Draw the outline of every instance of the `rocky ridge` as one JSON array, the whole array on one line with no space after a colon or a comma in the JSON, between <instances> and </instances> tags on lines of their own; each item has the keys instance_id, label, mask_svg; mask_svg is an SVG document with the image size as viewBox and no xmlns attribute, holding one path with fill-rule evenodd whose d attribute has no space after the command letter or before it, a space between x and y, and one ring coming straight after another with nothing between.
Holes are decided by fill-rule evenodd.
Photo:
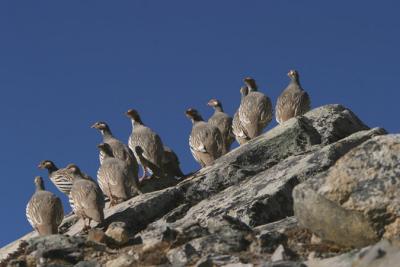
<instances>
[{"instance_id":1,"label":"rocky ridge","mask_svg":"<svg viewBox=\"0 0 400 267\"><path fill-rule=\"evenodd\" d=\"M312 110L303 116L289 120L217 160L214 165L204 168L178 183L168 180L168 188L152 192L151 186L147 186L149 192L105 210L106 221L87 234L80 232L84 224L73 216L65 219L61 227L62 235L38 237L31 233L0 250L0 257L4 266L202 266L384 266L395 266L400 256L399 243L397 239L400 228L400 208L398 197L400 188L399 161L400 135L388 135L383 128L369 128L348 109L340 105L327 105ZM158 180L157 189L163 188Z\"/></svg>"}]
</instances>

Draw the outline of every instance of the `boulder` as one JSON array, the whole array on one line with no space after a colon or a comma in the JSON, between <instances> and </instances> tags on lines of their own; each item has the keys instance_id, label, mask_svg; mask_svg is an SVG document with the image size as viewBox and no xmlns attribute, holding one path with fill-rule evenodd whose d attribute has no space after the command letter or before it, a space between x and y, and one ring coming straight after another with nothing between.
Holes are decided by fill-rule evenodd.
<instances>
[{"instance_id":1,"label":"boulder","mask_svg":"<svg viewBox=\"0 0 400 267\"><path fill-rule=\"evenodd\" d=\"M389 239L397 238L400 233L400 201L398 197L400 193L400 135L386 135L384 136L377 136L356 147L337 161L328 171L296 187L293 193L295 214L301 225L309 229L323 239L329 240L345 246L362 247L373 243L382 237Z\"/></svg>"}]
</instances>

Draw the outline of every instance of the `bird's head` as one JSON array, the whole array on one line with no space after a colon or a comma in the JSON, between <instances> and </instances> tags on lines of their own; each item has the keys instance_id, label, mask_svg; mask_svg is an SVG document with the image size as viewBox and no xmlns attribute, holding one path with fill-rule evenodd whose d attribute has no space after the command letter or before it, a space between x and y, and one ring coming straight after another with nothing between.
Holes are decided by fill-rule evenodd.
<instances>
[{"instance_id":1,"label":"bird's head","mask_svg":"<svg viewBox=\"0 0 400 267\"><path fill-rule=\"evenodd\" d=\"M135 121L139 122L141 121L138 111L134 109L130 109L124 114L128 117Z\"/></svg>"},{"instance_id":2,"label":"bird's head","mask_svg":"<svg viewBox=\"0 0 400 267\"><path fill-rule=\"evenodd\" d=\"M70 173L77 174L81 174L80 168L75 164L68 164L66 168L66 170L70 172Z\"/></svg>"},{"instance_id":3,"label":"bird's head","mask_svg":"<svg viewBox=\"0 0 400 267\"><path fill-rule=\"evenodd\" d=\"M251 77L245 77L247 78L243 78L245 79L243 80L246 86L250 89L257 89L257 86L255 80Z\"/></svg>"},{"instance_id":4,"label":"bird's head","mask_svg":"<svg viewBox=\"0 0 400 267\"><path fill-rule=\"evenodd\" d=\"M221 105L220 101L214 98L210 100L209 100L207 104L208 106L213 107L217 107Z\"/></svg>"},{"instance_id":5,"label":"bird's head","mask_svg":"<svg viewBox=\"0 0 400 267\"><path fill-rule=\"evenodd\" d=\"M287 74L289 78L293 79L291 80L295 79L298 79L298 75L299 76L297 71L295 70L290 70Z\"/></svg>"},{"instance_id":6,"label":"bird's head","mask_svg":"<svg viewBox=\"0 0 400 267\"><path fill-rule=\"evenodd\" d=\"M192 119L198 116L199 116L199 114L197 110L193 108L190 108L186 110L185 113L188 118Z\"/></svg>"},{"instance_id":7,"label":"bird's head","mask_svg":"<svg viewBox=\"0 0 400 267\"><path fill-rule=\"evenodd\" d=\"M109 128L107 124L107 123L100 121L99 121L95 123L90 127L96 129L97 129L102 131L110 129Z\"/></svg>"},{"instance_id":8,"label":"bird's head","mask_svg":"<svg viewBox=\"0 0 400 267\"><path fill-rule=\"evenodd\" d=\"M55 165L52 161L48 160L44 160L42 161L38 164L38 168L43 169L51 169L55 168Z\"/></svg>"},{"instance_id":9,"label":"bird's head","mask_svg":"<svg viewBox=\"0 0 400 267\"><path fill-rule=\"evenodd\" d=\"M37 176L34 178L34 182L37 187L43 187L44 184L43 179L41 176Z\"/></svg>"}]
</instances>

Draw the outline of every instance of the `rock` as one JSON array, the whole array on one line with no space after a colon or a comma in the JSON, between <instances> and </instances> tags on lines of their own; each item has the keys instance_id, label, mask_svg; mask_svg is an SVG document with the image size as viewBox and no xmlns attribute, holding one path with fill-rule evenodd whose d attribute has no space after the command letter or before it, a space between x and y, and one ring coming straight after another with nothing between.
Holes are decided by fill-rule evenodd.
<instances>
[{"instance_id":1,"label":"rock","mask_svg":"<svg viewBox=\"0 0 400 267\"><path fill-rule=\"evenodd\" d=\"M326 173L297 187L293 192L296 215L303 226L308 228L322 238L346 246L362 247L374 243L382 236L389 239L397 238L400 233L400 201L397 197L400 193L400 182L397 178L400 174L400 135L388 135L375 137L352 150L343 157Z\"/></svg>"},{"instance_id":2,"label":"rock","mask_svg":"<svg viewBox=\"0 0 400 267\"><path fill-rule=\"evenodd\" d=\"M100 267L102 266L98 263L93 261L82 261L73 266L76 267Z\"/></svg>"},{"instance_id":3,"label":"rock","mask_svg":"<svg viewBox=\"0 0 400 267\"><path fill-rule=\"evenodd\" d=\"M271 261L274 262L286 260L288 259L288 256L285 249L283 245L279 245L277 249L274 252L271 257Z\"/></svg>"},{"instance_id":4,"label":"rock","mask_svg":"<svg viewBox=\"0 0 400 267\"><path fill-rule=\"evenodd\" d=\"M108 227L106 232L105 235L111 239L114 244L121 246L127 243L129 239L129 235L124 222L112 222Z\"/></svg>"},{"instance_id":5,"label":"rock","mask_svg":"<svg viewBox=\"0 0 400 267\"><path fill-rule=\"evenodd\" d=\"M170 263L174 266L185 266L190 265L194 263L199 259L200 253L197 252L192 245L188 244L186 244L182 246L171 250L167 253L167 257Z\"/></svg>"},{"instance_id":6,"label":"rock","mask_svg":"<svg viewBox=\"0 0 400 267\"><path fill-rule=\"evenodd\" d=\"M106 243L107 239L107 237L103 231L100 229L94 228L89 230L87 238L87 241L90 241L100 243Z\"/></svg>"},{"instance_id":7,"label":"rock","mask_svg":"<svg viewBox=\"0 0 400 267\"><path fill-rule=\"evenodd\" d=\"M282 261L278 262L271 262L265 263L262 265L260 266L265 267L307 267L306 265L300 262L288 261Z\"/></svg>"},{"instance_id":8,"label":"rock","mask_svg":"<svg viewBox=\"0 0 400 267\"><path fill-rule=\"evenodd\" d=\"M72 237L68 237L63 235L51 235L49 236L44 236L33 238L27 241L28 243L25 253L28 254L32 253L37 260L37 264L38 263L50 262L56 260L66 263L73 264L77 263L83 259L83 247L85 243L85 238L76 236Z\"/></svg>"},{"instance_id":9,"label":"rock","mask_svg":"<svg viewBox=\"0 0 400 267\"><path fill-rule=\"evenodd\" d=\"M161 217L182 203L183 198L182 193L179 188L170 188L160 191L154 192L141 195L105 210L105 214L106 220L104 224L108 225L115 221L125 222L131 234L135 233L145 228L150 223L160 217ZM83 221L80 220L70 228L65 234L72 235L79 234L83 226Z\"/></svg>"},{"instance_id":10,"label":"rock","mask_svg":"<svg viewBox=\"0 0 400 267\"><path fill-rule=\"evenodd\" d=\"M322 138L322 144L329 144L337 141L357 132L369 129L352 111L340 105L335 104L331 104L316 108L306 113L304 117L310 120L313 127L318 131Z\"/></svg>"},{"instance_id":11,"label":"rock","mask_svg":"<svg viewBox=\"0 0 400 267\"><path fill-rule=\"evenodd\" d=\"M154 178L143 180L140 184L140 189L142 193L146 193L161 190L170 187L174 186L180 182L180 180L178 180L173 177L165 177L161 178Z\"/></svg>"},{"instance_id":12,"label":"rock","mask_svg":"<svg viewBox=\"0 0 400 267\"><path fill-rule=\"evenodd\" d=\"M323 214L324 209L313 211L311 207L318 204L336 211L334 215L341 225L363 233L365 238L375 241L382 236L391 233L395 234L400 226L400 220L385 217L385 232L376 234L378 218L392 211L374 213L377 217L359 210L343 207L335 198L341 191L325 190L331 170L349 154L375 136L386 134L381 128L369 129L349 110L339 105L328 105L312 110L303 116L292 119L243 145L220 158L214 164L188 176L183 180L153 179L142 183L142 191L147 192L117 205L105 208L105 221L99 225L92 223L92 230L87 236L81 232L84 223L75 216L69 216L59 228L68 236L53 238L49 237L36 242L13 243L0 251L0 257L6 257L5 264L13 262L33 266L40 264L49 266L98 263L103 266L295 266L305 266L301 263L310 255L315 255L312 259L332 257L348 251L346 247L334 245L323 238L320 243L311 244L312 232L302 227L307 218ZM352 188L348 198L361 202ZM121 244L112 243L101 229L108 229L108 235ZM366 193L369 198L378 199L370 193L380 192L379 187ZM22 239L27 241L35 234L31 233ZM356 189L361 193L364 189L356 183ZM275 262L270 261L272 252L276 252L273 258ZM292 194L295 187L299 194ZM293 217L295 211L300 219Z\"/></svg>"},{"instance_id":13,"label":"rock","mask_svg":"<svg viewBox=\"0 0 400 267\"><path fill-rule=\"evenodd\" d=\"M108 261L105 265L105 267L129 267L133 266L134 262L135 262L134 258L128 255L124 254L123 254L117 258L113 260Z\"/></svg>"},{"instance_id":14,"label":"rock","mask_svg":"<svg viewBox=\"0 0 400 267\"><path fill-rule=\"evenodd\" d=\"M195 266L198 267L204 267L225 266L235 266L236 263L240 266L244 266L245 265L240 265L240 260L238 257L230 255L216 255L210 254L212 255L207 255L203 257L197 262ZM247 264L247 266L252 266L251 264Z\"/></svg>"},{"instance_id":15,"label":"rock","mask_svg":"<svg viewBox=\"0 0 400 267\"><path fill-rule=\"evenodd\" d=\"M400 247L397 245L395 245L386 240L383 240L373 246L368 247L361 249L355 250L351 252L345 254L330 258L324 259L313 259L306 262L309 267L329 267L333 266L338 267L395 267L399 266L400 258Z\"/></svg>"}]
</instances>

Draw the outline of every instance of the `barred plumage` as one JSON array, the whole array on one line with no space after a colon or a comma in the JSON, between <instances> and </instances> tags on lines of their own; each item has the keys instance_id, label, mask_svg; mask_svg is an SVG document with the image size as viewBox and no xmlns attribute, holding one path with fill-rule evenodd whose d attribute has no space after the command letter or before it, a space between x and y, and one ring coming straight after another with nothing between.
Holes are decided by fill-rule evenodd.
<instances>
[{"instance_id":1,"label":"barred plumage","mask_svg":"<svg viewBox=\"0 0 400 267\"><path fill-rule=\"evenodd\" d=\"M249 135L248 137L245 131L245 130L240 121L239 114L239 108L235 113L232 122L232 132L234 135L237 142L241 145L245 143L250 140ZM242 104L244 97L247 96L248 92L248 90L247 86L243 86L245 87L241 87L240 91L241 95L241 104Z\"/></svg>"},{"instance_id":2,"label":"barred plumage","mask_svg":"<svg viewBox=\"0 0 400 267\"><path fill-rule=\"evenodd\" d=\"M129 147L113 136L111 131L107 123L103 122L97 122L90 127L95 128L101 132L103 139L103 143L110 145L113 153L113 157L125 161L129 166L132 170L135 179L137 179L138 173L138 164L136 159L132 151ZM102 164L104 157L104 152L100 149L99 154L100 164Z\"/></svg>"},{"instance_id":3,"label":"barred plumage","mask_svg":"<svg viewBox=\"0 0 400 267\"><path fill-rule=\"evenodd\" d=\"M45 190L43 180L41 177L35 177L36 191L31 198L26 207L26 215L27 219L33 228L38 231L39 235L43 235L58 234L58 227L61 223L64 217L64 213L61 201L57 196L50 192Z\"/></svg>"},{"instance_id":4,"label":"barred plumage","mask_svg":"<svg viewBox=\"0 0 400 267\"><path fill-rule=\"evenodd\" d=\"M40 162L38 166L41 169L47 169L48 171L48 175L50 179L57 188L63 193L67 195L69 195L72 185L72 179L71 175L67 172L65 168L63 169L59 169L52 161L48 160L43 160L45 161Z\"/></svg>"},{"instance_id":5,"label":"barred plumage","mask_svg":"<svg viewBox=\"0 0 400 267\"><path fill-rule=\"evenodd\" d=\"M254 79L250 78L245 78L244 81L249 90L248 94L244 98L239 108L239 118L247 136L251 139L256 137L261 134L264 128L271 122L273 114L272 109L272 105L271 101L269 97L262 93L257 91L257 86Z\"/></svg>"},{"instance_id":6,"label":"barred plumage","mask_svg":"<svg viewBox=\"0 0 400 267\"><path fill-rule=\"evenodd\" d=\"M289 84L278 98L276 106L276 121L280 124L294 117L299 116L305 113L310 110L310 100L309 96L300 85L299 76L298 72L294 70L288 71L288 75L291 80Z\"/></svg>"},{"instance_id":7,"label":"barred plumage","mask_svg":"<svg viewBox=\"0 0 400 267\"><path fill-rule=\"evenodd\" d=\"M97 184L91 179L89 179L83 175L79 168L75 164L71 164L67 167L67 171L72 175L73 179L73 185L70 193L69 198L72 203L74 213L79 217L84 220L84 230L90 228L90 224L91 220L101 223L104 219L104 212L103 210L105 206L103 193ZM88 219L88 224L86 224L86 219Z\"/></svg>"},{"instance_id":8,"label":"barred plumage","mask_svg":"<svg viewBox=\"0 0 400 267\"><path fill-rule=\"evenodd\" d=\"M222 136L218 128L207 123L203 119L200 115L197 110L191 108L186 111L186 116L191 119L193 124L191 133L189 139L189 144L191 152L196 161L203 167L213 164L215 160L221 156L223 147L223 143Z\"/></svg>"},{"instance_id":9,"label":"barred plumage","mask_svg":"<svg viewBox=\"0 0 400 267\"><path fill-rule=\"evenodd\" d=\"M102 144L98 145L98 147L104 154L104 158L102 163L98 170L97 175L99 185L104 194L107 195L110 200L110 205L112 206L119 203L124 201L140 193L138 186L136 183L137 176L136 178L128 164L124 161L120 159L114 157L112 149L110 145L106 143Z\"/></svg>"},{"instance_id":10,"label":"barred plumage","mask_svg":"<svg viewBox=\"0 0 400 267\"><path fill-rule=\"evenodd\" d=\"M132 123L132 132L129 138L128 144L129 148L133 151L136 158L140 165L142 165L143 172L143 176L140 178L142 179L146 178L148 170L153 174L158 173L162 173L162 162L164 150L163 149L163 144L160 137L152 130L148 127L144 125L137 111L130 108L125 114L131 119ZM135 151L136 146L142 147L143 151L143 155L148 161L152 163L152 167L147 166L143 166L140 162L139 158Z\"/></svg>"},{"instance_id":11,"label":"barred plumage","mask_svg":"<svg viewBox=\"0 0 400 267\"><path fill-rule=\"evenodd\" d=\"M223 155L229 152L230 150L231 145L235 139L233 134L232 131L232 119L228 114L224 112L222 105L222 104L219 100L215 99L211 99L208 103L208 105L214 108L214 114L208 119L208 123L213 126L217 127L220 131L222 136L223 142L222 155Z\"/></svg>"}]
</instances>

